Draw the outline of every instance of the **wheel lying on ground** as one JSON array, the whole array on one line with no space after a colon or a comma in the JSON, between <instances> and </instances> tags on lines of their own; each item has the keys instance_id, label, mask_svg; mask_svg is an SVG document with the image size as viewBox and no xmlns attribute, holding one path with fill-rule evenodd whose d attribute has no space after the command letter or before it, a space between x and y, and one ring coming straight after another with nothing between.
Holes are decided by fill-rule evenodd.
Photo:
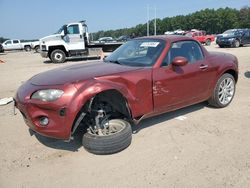
<instances>
[{"instance_id":1,"label":"wheel lying on ground","mask_svg":"<svg viewBox=\"0 0 250 188\"><path fill-rule=\"evenodd\" d=\"M51 56L50 54L50 59L51 59L53 63L64 63L65 61L66 56L64 52L65 51L63 51L59 49L52 51Z\"/></svg>"},{"instance_id":2,"label":"wheel lying on ground","mask_svg":"<svg viewBox=\"0 0 250 188\"><path fill-rule=\"evenodd\" d=\"M90 152L96 154L109 154L116 153L126 148L131 144L132 136L132 131L130 123L124 120L120 119L113 119L106 122L106 128L101 130L101 134L97 134L90 131L86 132L83 136L82 143L85 149Z\"/></svg>"},{"instance_id":3,"label":"wheel lying on ground","mask_svg":"<svg viewBox=\"0 0 250 188\"><path fill-rule=\"evenodd\" d=\"M208 100L209 104L215 107L221 108L225 107L230 104L234 96L235 92L235 80L233 76L230 74L227 73L223 74L217 82L212 95L210 99Z\"/></svg>"}]
</instances>

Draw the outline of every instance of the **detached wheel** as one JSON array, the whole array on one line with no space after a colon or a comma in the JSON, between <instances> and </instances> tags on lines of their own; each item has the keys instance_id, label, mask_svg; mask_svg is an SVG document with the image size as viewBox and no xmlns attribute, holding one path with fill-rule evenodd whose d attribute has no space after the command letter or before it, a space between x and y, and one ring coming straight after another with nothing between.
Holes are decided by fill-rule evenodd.
<instances>
[{"instance_id":1,"label":"detached wheel","mask_svg":"<svg viewBox=\"0 0 250 188\"><path fill-rule=\"evenodd\" d=\"M235 92L235 81L234 77L230 74L226 73L227 74L223 74L217 82L217 83L214 89L213 94L209 100L208 99L209 104L213 106L218 108L222 108L228 106L231 102L234 96Z\"/></svg>"},{"instance_id":2,"label":"detached wheel","mask_svg":"<svg viewBox=\"0 0 250 188\"><path fill-rule=\"evenodd\" d=\"M240 45L240 41L236 39L234 42L233 46L236 48L238 48Z\"/></svg>"},{"instance_id":3,"label":"detached wheel","mask_svg":"<svg viewBox=\"0 0 250 188\"><path fill-rule=\"evenodd\" d=\"M31 47L29 46L25 46L24 49L26 51L31 51Z\"/></svg>"},{"instance_id":4,"label":"detached wheel","mask_svg":"<svg viewBox=\"0 0 250 188\"><path fill-rule=\"evenodd\" d=\"M65 61L66 56L64 52L65 51L63 51L59 49L52 51L51 56L50 54L50 59L51 59L53 63L64 63Z\"/></svg>"},{"instance_id":5,"label":"detached wheel","mask_svg":"<svg viewBox=\"0 0 250 188\"><path fill-rule=\"evenodd\" d=\"M209 46L211 45L211 40L209 39L208 38L205 42L206 45Z\"/></svg>"},{"instance_id":6,"label":"detached wheel","mask_svg":"<svg viewBox=\"0 0 250 188\"><path fill-rule=\"evenodd\" d=\"M131 144L132 136L132 131L130 123L124 120L120 119L113 119L106 122L103 129L98 131L99 132L94 132L88 129L87 134L86 132L83 136L82 143L85 149L90 152L96 154L112 154L121 151L126 148Z\"/></svg>"}]
</instances>

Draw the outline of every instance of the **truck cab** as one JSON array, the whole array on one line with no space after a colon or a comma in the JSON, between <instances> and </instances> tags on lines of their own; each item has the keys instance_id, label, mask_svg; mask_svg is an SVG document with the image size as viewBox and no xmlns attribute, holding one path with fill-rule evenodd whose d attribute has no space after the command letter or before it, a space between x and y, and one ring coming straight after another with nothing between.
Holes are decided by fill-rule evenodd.
<instances>
[{"instance_id":1,"label":"truck cab","mask_svg":"<svg viewBox=\"0 0 250 188\"><path fill-rule=\"evenodd\" d=\"M108 43L110 44L103 43L97 44L91 43L89 37L88 28L85 21L81 21L79 22L71 23L64 25L54 34L40 39L40 50L41 56L45 58L49 57L54 63L63 63L67 59L79 58L83 57L86 58L101 57L103 52L108 51L106 52L111 52L124 43Z\"/></svg>"},{"instance_id":2,"label":"truck cab","mask_svg":"<svg viewBox=\"0 0 250 188\"><path fill-rule=\"evenodd\" d=\"M64 62L66 58L83 56L85 57L91 54L88 49L89 39L88 28L85 22L86 21L79 21L81 22L72 23L65 25L64 25L54 34L40 39L40 47L41 51L40 52L42 57L46 58L48 57L55 63L62 63Z\"/></svg>"}]
</instances>

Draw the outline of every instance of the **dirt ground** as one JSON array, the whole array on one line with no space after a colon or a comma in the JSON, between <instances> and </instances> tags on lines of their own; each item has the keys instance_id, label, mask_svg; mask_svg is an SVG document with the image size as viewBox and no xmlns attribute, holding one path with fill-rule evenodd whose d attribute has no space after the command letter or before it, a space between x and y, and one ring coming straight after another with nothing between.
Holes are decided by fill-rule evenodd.
<instances>
[{"instance_id":1,"label":"dirt ground","mask_svg":"<svg viewBox=\"0 0 250 188\"><path fill-rule=\"evenodd\" d=\"M110 188L115 187L129 188L138 187L177 187L181 188L186 187L198 188L205 187L214 188L229 187L250 188L250 46L238 48L220 49L214 44L206 48L209 50L226 52L236 55L239 61L240 73L235 98L229 106L223 109L214 109L203 103L142 121L134 135L130 147L119 153L113 155L101 156L90 154L81 146L81 136L79 135L69 143L36 135L31 136L28 128L25 124L19 112L14 117L13 112L13 103L0 107L0 188L25 187L39 188L44 187L106 187ZM75 63L83 63L87 61L71 61L64 64L53 64L41 58L39 54L31 52L9 52L0 55L0 59L6 63L0 63L0 98L14 96L17 89L21 83L40 72L61 66L65 66Z\"/></svg>"}]
</instances>

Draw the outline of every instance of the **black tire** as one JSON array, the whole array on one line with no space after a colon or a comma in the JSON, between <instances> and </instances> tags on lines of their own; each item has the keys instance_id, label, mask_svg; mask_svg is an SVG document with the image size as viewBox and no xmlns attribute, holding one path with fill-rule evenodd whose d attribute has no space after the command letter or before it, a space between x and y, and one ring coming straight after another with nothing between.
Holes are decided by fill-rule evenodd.
<instances>
[{"instance_id":1,"label":"black tire","mask_svg":"<svg viewBox=\"0 0 250 188\"><path fill-rule=\"evenodd\" d=\"M35 46L34 51L35 49L35 51L37 54L40 50L40 46Z\"/></svg>"},{"instance_id":2,"label":"black tire","mask_svg":"<svg viewBox=\"0 0 250 188\"><path fill-rule=\"evenodd\" d=\"M117 153L117 152L121 151L126 148L131 144L132 138L132 131L130 123L124 120L120 119L113 119L108 122L110 123L119 123L124 125L124 128L120 131L116 133L109 135L105 136L101 136L88 133L88 132L83 135L82 143L85 149L90 152L94 154L98 154L101 155Z\"/></svg>"},{"instance_id":3,"label":"black tire","mask_svg":"<svg viewBox=\"0 0 250 188\"><path fill-rule=\"evenodd\" d=\"M237 39L235 39L233 46L233 47L237 48L240 47L240 41Z\"/></svg>"},{"instance_id":4,"label":"black tire","mask_svg":"<svg viewBox=\"0 0 250 188\"><path fill-rule=\"evenodd\" d=\"M220 48L224 48L224 45L219 45Z\"/></svg>"},{"instance_id":5,"label":"black tire","mask_svg":"<svg viewBox=\"0 0 250 188\"><path fill-rule=\"evenodd\" d=\"M65 52L59 49L55 49L57 50L53 50L50 56L50 60L51 59L53 63L64 63L66 58Z\"/></svg>"},{"instance_id":6,"label":"black tire","mask_svg":"<svg viewBox=\"0 0 250 188\"><path fill-rule=\"evenodd\" d=\"M208 103L212 106L219 108L221 108L225 107L229 105L233 99L235 92L235 81L234 77L230 74L226 73L222 75L217 82L212 95L208 101ZM227 102L223 104L221 101L222 93L223 93L221 87L222 82L226 80L226 79L232 81L233 88L233 92L227 97L231 97Z\"/></svg>"},{"instance_id":7,"label":"black tire","mask_svg":"<svg viewBox=\"0 0 250 188\"><path fill-rule=\"evenodd\" d=\"M206 45L209 46L211 45L211 40L209 39L208 38L205 42Z\"/></svg>"},{"instance_id":8,"label":"black tire","mask_svg":"<svg viewBox=\"0 0 250 188\"><path fill-rule=\"evenodd\" d=\"M31 46L25 46L24 49L26 51L31 51Z\"/></svg>"}]
</instances>

